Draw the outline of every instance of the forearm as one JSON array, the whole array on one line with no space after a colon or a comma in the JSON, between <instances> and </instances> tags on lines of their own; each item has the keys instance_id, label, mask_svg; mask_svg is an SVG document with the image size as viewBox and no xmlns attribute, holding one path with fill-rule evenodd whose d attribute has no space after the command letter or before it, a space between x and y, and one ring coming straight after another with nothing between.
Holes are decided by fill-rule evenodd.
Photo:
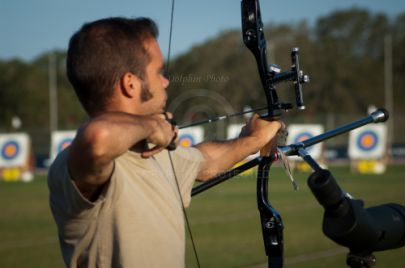
<instances>
[{"instance_id":1,"label":"forearm","mask_svg":"<svg viewBox=\"0 0 405 268\"><path fill-rule=\"evenodd\" d=\"M130 148L142 140L146 139L154 129L153 120L146 117L135 116L122 113L107 113L93 119L86 124L79 130L77 135L71 146L69 156L69 167L73 177L77 182L85 184L92 188L92 185L100 185L107 181L113 169L113 160L124 153Z\"/></svg>"},{"instance_id":2,"label":"forearm","mask_svg":"<svg viewBox=\"0 0 405 268\"><path fill-rule=\"evenodd\" d=\"M243 137L241 138L227 141L223 141L207 142L196 145L196 148L200 150L203 155L205 159L202 169L198 175L197 179L203 181L207 180L226 170L230 169L234 165L244 159L250 155L255 153L260 150L260 145L254 137Z\"/></svg>"},{"instance_id":3,"label":"forearm","mask_svg":"<svg viewBox=\"0 0 405 268\"><path fill-rule=\"evenodd\" d=\"M94 119L89 124L85 126L85 133L83 133L83 141L92 147L92 151L91 155L94 155L102 164L111 161L124 153L139 142L148 138L156 127L155 120L147 116L139 116L122 113L108 113Z\"/></svg>"}]
</instances>

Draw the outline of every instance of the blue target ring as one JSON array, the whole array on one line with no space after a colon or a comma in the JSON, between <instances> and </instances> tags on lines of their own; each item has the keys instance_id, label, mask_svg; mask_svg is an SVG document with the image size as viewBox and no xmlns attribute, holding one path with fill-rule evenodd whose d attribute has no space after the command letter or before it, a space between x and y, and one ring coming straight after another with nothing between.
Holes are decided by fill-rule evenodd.
<instances>
[{"instance_id":1,"label":"blue target ring","mask_svg":"<svg viewBox=\"0 0 405 268\"><path fill-rule=\"evenodd\" d=\"M296 137L295 136L294 143L303 142L303 141L313 137L313 135L311 133L307 132L301 132L303 133L299 133Z\"/></svg>"},{"instance_id":2,"label":"blue target ring","mask_svg":"<svg viewBox=\"0 0 405 268\"><path fill-rule=\"evenodd\" d=\"M70 146L73 140L72 138L66 138L62 140L61 141L58 146L57 148L57 152L59 153L63 151L65 149Z\"/></svg>"},{"instance_id":3,"label":"blue target ring","mask_svg":"<svg viewBox=\"0 0 405 268\"><path fill-rule=\"evenodd\" d=\"M1 154L3 158L7 160L11 160L17 156L19 154L20 150L20 145L15 141L7 141L3 146L1 150Z\"/></svg>"},{"instance_id":4,"label":"blue target ring","mask_svg":"<svg viewBox=\"0 0 405 268\"><path fill-rule=\"evenodd\" d=\"M313 135L309 132L303 132L299 133L296 137L295 136L294 143L296 143L302 142L313 137ZM312 148L311 147L307 147L307 149L309 152Z\"/></svg>"},{"instance_id":5,"label":"blue target ring","mask_svg":"<svg viewBox=\"0 0 405 268\"><path fill-rule=\"evenodd\" d=\"M183 134L185 135L180 135L179 140L179 145L183 147L191 147L195 142L193 136L189 134Z\"/></svg>"},{"instance_id":6,"label":"blue target ring","mask_svg":"<svg viewBox=\"0 0 405 268\"><path fill-rule=\"evenodd\" d=\"M359 148L364 151L371 151L377 147L379 139L376 133L372 131L363 131L358 137L356 143L358 147Z\"/></svg>"}]
</instances>

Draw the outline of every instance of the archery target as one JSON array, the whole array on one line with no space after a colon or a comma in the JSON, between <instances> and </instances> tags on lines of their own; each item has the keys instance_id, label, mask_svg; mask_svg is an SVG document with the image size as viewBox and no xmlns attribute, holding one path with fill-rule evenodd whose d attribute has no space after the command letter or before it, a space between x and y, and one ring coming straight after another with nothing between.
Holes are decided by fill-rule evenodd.
<instances>
[{"instance_id":1,"label":"archery target","mask_svg":"<svg viewBox=\"0 0 405 268\"><path fill-rule=\"evenodd\" d=\"M67 138L63 139L63 140L59 142L57 150L58 152L59 153L68 147L69 147L73 140L72 138Z\"/></svg>"},{"instance_id":2,"label":"archery target","mask_svg":"<svg viewBox=\"0 0 405 268\"><path fill-rule=\"evenodd\" d=\"M76 134L76 131L54 131L53 133L52 131L51 142L51 151L50 153L52 162L55 159L58 154L68 147L69 147L73 140Z\"/></svg>"},{"instance_id":3,"label":"archery target","mask_svg":"<svg viewBox=\"0 0 405 268\"><path fill-rule=\"evenodd\" d=\"M227 129L227 139L233 139L238 138L242 128L245 125L243 124L230 124Z\"/></svg>"},{"instance_id":4,"label":"archery target","mask_svg":"<svg viewBox=\"0 0 405 268\"><path fill-rule=\"evenodd\" d=\"M30 139L28 135L24 133L16 133L12 134L0 134L0 167L14 167L23 166L27 165L29 157Z\"/></svg>"},{"instance_id":5,"label":"archery target","mask_svg":"<svg viewBox=\"0 0 405 268\"><path fill-rule=\"evenodd\" d=\"M294 139L294 143L302 142L309 139L313 137L312 133L305 131L303 132L298 134Z\"/></svg>"},{"instance_id":6,"label":"archery target","mask_svg":"<svg viewBox=\"0 0 405 268\"><path fill-rule=\"evenodd\" d=\"M20 146L19 145L16 141L12 140L10 141L8 141L4 144L3 144L1 152L2 157L7 160L11 160L15 158L18 154L20 150Z\"/></svg>"},{"instance_id":7,"label":"archery target","mask_svg":"<svg viewBox=\"0 0 405 268\"><path fill-rule=\"evenodd\" d=\"M292 144L302 142L315 136L322 134L324 131L324 127L319 124L291 124L288 128L287 144ZM322 152L322 143L319 143L312 146L306 148L309 154L315 159L320 159ZM292 157L293 160L297 160L302 159L299 157Z\"/></svg>"},{"instance_id":8,"label":"archery target","mask_svg":"<svg viewBox=\"0 0 405 268\"><path fill-rule=\"evenodd\" d=\"M353 130L350 134L349 139L349 157L353 159L374 159L383 157L386 151L386 141L387 129L385 124L380 124L376 125L368 125L358 129Z\"/></svg>"},{"instance_id":9,"label":"archery target","mask_svg":"<svg viewBox=\"0 0 405 268\"><path fill-rule=\"evenodd\" d=\"M192 135L188 134L183 134L185 135L181 135L179 139L179 145L183 147L191 147L194 143L195 145L194 137Z\"/></svg>"},{"instance_id":10,"label":"archery target","mask_svg":"<svg viewBox=\"0 0 405 268\"><path fill-rule=\"evenodd\" d=\"M371 151L376 148L376 147L378 144L378 139L379 139L375 132L371 131L365 131L358 136L356 141L357 145L361 150L366 151Z\"/></svg>"},{"instance_id":11,"label":"archery target","mask_svg":"<svg viewBox=\"0 0 405 268\"><path fill-rule=\"evenodd\" d=\"M179 146L184 147L190 147L199 143L203 141L204 135L204 130L202 127L196 126L198 127L192 127L179 130L179 137L178 142Z\"/></svg>"}]
</instances>

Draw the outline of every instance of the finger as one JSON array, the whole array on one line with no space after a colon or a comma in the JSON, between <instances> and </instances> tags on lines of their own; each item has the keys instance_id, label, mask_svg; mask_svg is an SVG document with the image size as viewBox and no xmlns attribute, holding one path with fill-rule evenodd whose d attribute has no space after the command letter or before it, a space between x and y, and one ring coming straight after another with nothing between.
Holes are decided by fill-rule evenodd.
<instances>
[{"instance_id":1,"label":"finger","mask_svg":"<svg viewBox=\"0 0 405 268\"><path fill-rule=\"evenodd\" d=\"M267 121L269 125L273 130L275 129L277 131L282 129L284 123L281 121L277 121L278 120L274 121Z\"/></svg>"},{"instance_id":2,"label":"finger","mask_svg":"<svg viewBox=\"0 0 405 268\"><path fill-rule=\"evenodd\" d=\"M177 148L178 142L178 137L177 133L174 133L174 135L170 143L166 148L167 149L170 151L175 150Z\"/></svg>"},{"instance_id":3,"label":"finger","mask_svg":"<svg viewBox=\"0 0 405 268\"><path fill-rule=\"evenodd\" d=\"M172 113L170 112L165 112L165 113L167 117L167 119L173 119L174 118Z\"/></svg>"},{"instance_id":4,"label":"finger","mask_svg":"<svg viewBox=\"0 0 405 268\"><path fill-rule=\"evenodd\" d=\"M169 112L164 112L163 115L165 120L169 121L169 120L173 119L173 114Z\"/></svg>"},{"instance_id":5,"label":"finger","mask_svg":"<svg viewBox=\"0 0 405 268\"><path fill-rule=\"evenodd\" d=\"M260 115L258 113L254 113L252 117L253 118L260 118Z\"/></svg>"},{"instance_id":6,"label":"finger","mask_svg":"<svg viewBox=\"0 0 405 268\"><path fill-rule=\"evenodd\" d=\"M176 126L173 131L174 131L174 136L173 140L177 140L178 139L179 131L179 130Z\"/></svg>"},{"instance_id":7,"label":"finger","mask_svg":"<svg viewBox=\"0 0 405 268\"><path fill-rule=\"evenodd\" d=\"M174 132L174 134L173 138L171 142L176 142L177 139L178 141L178 132Z\"/></svg>"},{"instance_id":8,"label":"finger","mask_svg":"<svg viewBox=\"0 0 405 268\"><path fill-rule=\"evenodd\" d=\"M164 112L166 113L163 113L164 117L165 120L169 122L172 126L176 126L177 124L174 118L172 113L168 112Z\"/></svg>"},{"instance_id":9,"label":"finger","mask_svg":"<svg viewBox=\"0 0 405 268\"><path fill-rule=\"evenodd\" d=\"M280 121L273 121L270 123L270 127L271 127L269 134L270 132L272 136L273 136L280 132L284 131L283 127L283 123Z\"/></svg>"},{"instance_id":10,"label":"finger","mask_svg":"<svg viewBox=\"0 0 405 268\"><path fill-rule=\"evenodd\" d=\"M278 124L278 131L280 131L284 130L286 126L285 125L283 121L276 121Z\"/></svg>"},{"instance_id":11,"label":"finger","mask_svg":"<svg viewBox=\"0 0 405 268\"><path fill-rule=\"evenodd\" d=\"M250 118L248 122L249 123L254 121L260 119L260 115L256 113L254 113Z\"/></svg>"},{"instance_id":12,"label":"finger","mask_svg":"<svg viewBox=\"0 0 405 268\"><path fill-rule=\"evenodd\" d=\"M154 147L141 153L142 158L148 158L162 151L164 148L157 146Z\"/></svg>"},{"instance_id":13,"label":"finger","mask_svg":"<svg viewBox=\"0 0 405 268\"><path fill-rule=\"evenodd\" d=\"M167 117L165 113L161 113L163 114L159 114L153 115L161 119L167 120L166 117Z\"/></svg>"}]
</instances>

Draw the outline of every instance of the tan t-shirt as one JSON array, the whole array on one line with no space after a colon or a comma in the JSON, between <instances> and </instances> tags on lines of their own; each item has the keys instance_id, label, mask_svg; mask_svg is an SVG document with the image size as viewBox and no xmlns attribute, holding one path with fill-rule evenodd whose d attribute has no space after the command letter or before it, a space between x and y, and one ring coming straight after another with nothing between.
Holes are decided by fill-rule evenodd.
<instances>
[{"instance_id":1,"label":"tan t-shirt","mask_svg":"<svg viewBox=\"0 0 405 268\"><path fill-rule=\"evenodd\" d=\"M115 167L110 181L96 202L90 202L81 195L69 174L67 166L67 160L68 150L64 150L57 158L51 166L48 176L48 184L50 192L50 206L57 224L60 243L65 263L69 267L185 267L185 234L182 207L167 150L163 151L152 158L146 159L141 158L139 154L129 151L115 160ZM189 205L191 198L191 189L203 160L201 153L195 148L179 148L171 152L175 171L178 179L185 206Z\"/></svg>"}]
</instances>

